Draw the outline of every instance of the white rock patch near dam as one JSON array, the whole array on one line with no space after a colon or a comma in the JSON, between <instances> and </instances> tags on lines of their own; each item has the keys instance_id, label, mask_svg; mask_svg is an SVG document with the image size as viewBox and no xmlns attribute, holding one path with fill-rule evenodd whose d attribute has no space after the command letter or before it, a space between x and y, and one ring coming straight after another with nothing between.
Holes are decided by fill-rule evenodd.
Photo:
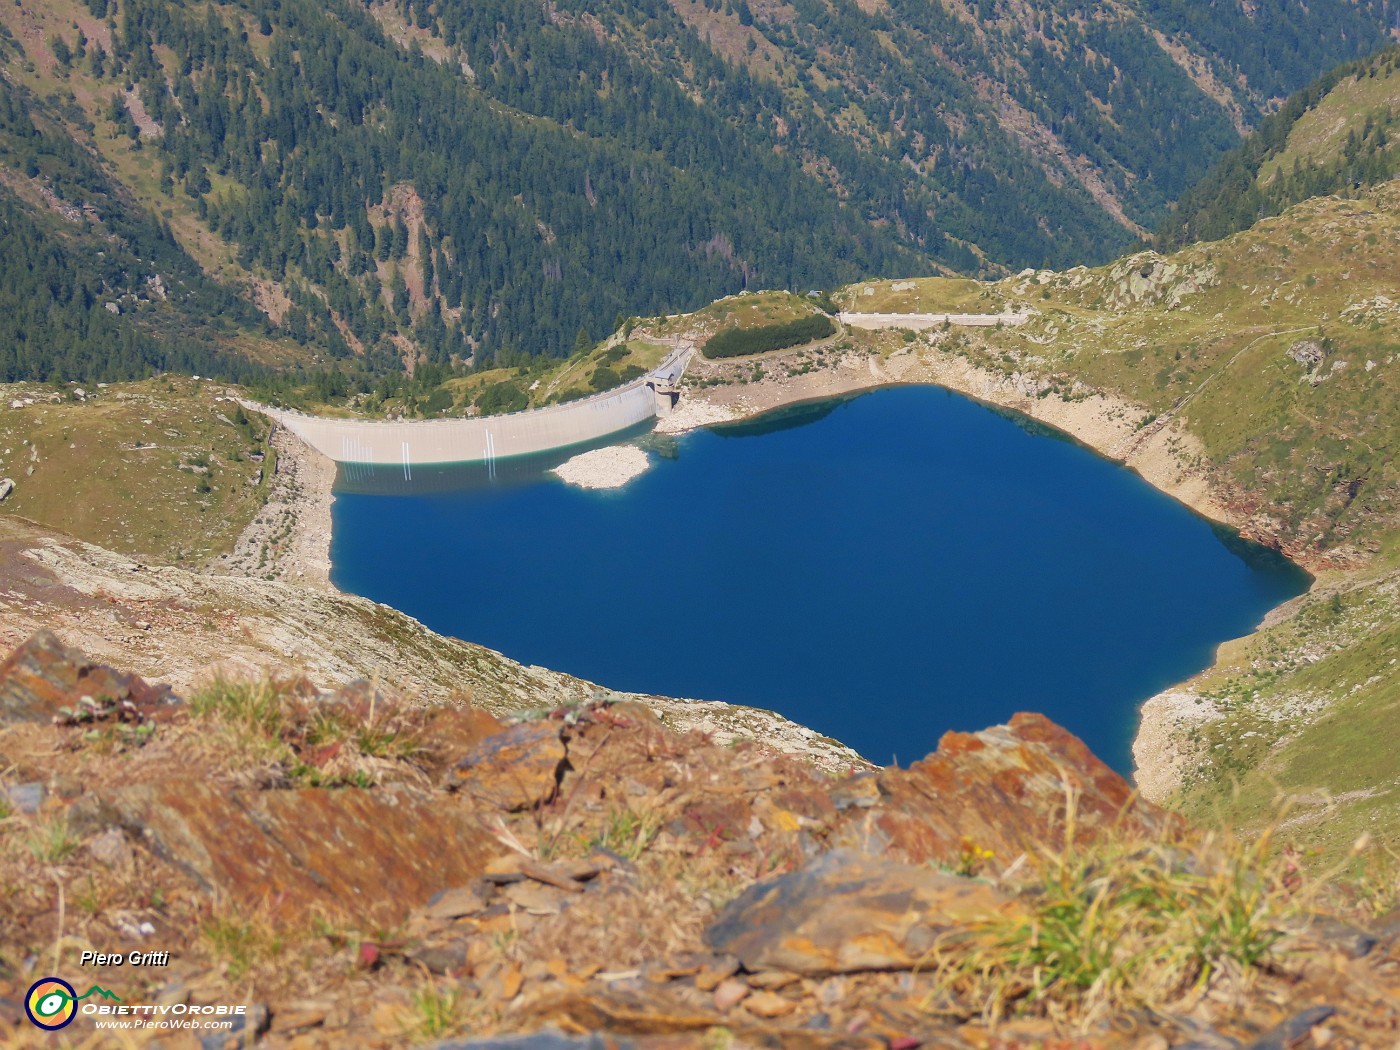
<instances>
[{"instance_id":1,"label":"white rock patch near dam","mask_svg":"<svg viewBox=\"0 0 1400 1050\"><path fill-rule=\"evenodd\" d=\"M647 454L636 446L614 446L581 453L550 471L567 483L588 489L601 489L620 488L647 470L650 464Z\"/></svg>"}]
</instances>

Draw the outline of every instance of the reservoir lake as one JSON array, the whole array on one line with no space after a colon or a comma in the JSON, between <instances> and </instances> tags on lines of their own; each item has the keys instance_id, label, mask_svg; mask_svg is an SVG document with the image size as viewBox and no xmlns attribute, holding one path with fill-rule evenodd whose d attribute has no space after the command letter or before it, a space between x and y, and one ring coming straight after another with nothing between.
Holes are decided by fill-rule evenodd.
<instances>
[{"instance_id":1,"label":"reservoir lake","mask_svg":"<svg viewBox=\"0 0 1400 1050\"><path fill-rule=\"evenodd\" d=\"M806 405L676 438L633 436L649 453L651 469L619 490L583 491L545 472L568 455L430 470L341 467L333 508L332 581L340 588L401 609L436 630L620 690L726 701L773 710L849 745L874 762L907 764L932 751L945 730L979 730L1022 710L1042 712L1078 735L1111 766L1126 774L1141 701L1209 665L1216 644L1251 631L1269 609L1307 589L1309 576L1276 554L1242 541L1151 487L1136 474L1035 423L934 387L903 387Z\"/></svg>"}]
</instances>

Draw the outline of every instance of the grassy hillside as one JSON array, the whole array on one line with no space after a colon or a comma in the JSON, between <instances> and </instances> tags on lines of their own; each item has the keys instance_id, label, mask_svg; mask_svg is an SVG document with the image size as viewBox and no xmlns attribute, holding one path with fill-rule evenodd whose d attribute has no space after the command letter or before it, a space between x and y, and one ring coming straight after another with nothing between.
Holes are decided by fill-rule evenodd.
<instances>
[{"instance_id":1,"label":"grassy hillside","mask_svg":"<svg viewBox=\"0 0 1400 1050\"><path fill-rule=\"evenodd\" d=\"M1223 817L1256 829L1280 818L1280 799L1289 800L1282 814L1283 832L1333 857L1342 856L1363 833L1392 849L1400 848L1400 774L1392 731L1400 712L1400 574L1391 565L1360 573L1328 575L1282 622L1222 648L1217 665L1190 685L1204 721L1182 735L1189 762L1186 778L1173 803L1195 819L1214 822Z\"/></svg>"},{"instance_id":2,"label":"grassy hillside","mask_svg":"<svg viewBox=\"0 0 1400 1050\"><path fill-rule=\"evenodd\" d=\"M0 515L18 515L82 540L146 560L203 564L228 551L262 505L276 459L266 446L266 422L245 414L215 391L223 386L171 375L141 382L86 387L15 384L0 387L0 475L16 481L14 492L0 504Z\"/></svg>"},{"instance_id":3,"label":"grassy hillside","mask_svg":"<svg viewBox=\"0 0 1400 1050\"><path fill-rule=\"evenodd\" d=\"M881 313L996 313L1004 309L1004 301L991 285L969 278L927 278L864 282L839 291L835 297L843 310L854 312Z\"/></svg>"},{"instance_id":4,"label":"grassy hillside","mask_svg":"<svg viewBox=\"0 0 1400 1050\"><path fill-rule=\"evenodd\" d=\"M1285 178L1296 167L1315 169L1334 163L1350 151L1358 158L1361 151L1374 152L1386 159L1397 147L1393 133L1400 120L1400 49L1390 49L1383 56L1357 67L1351 75L1343 78L1317 105L1303 113L1290 129L1281 150L1261 163L1256 182L1266 187L1280 177Z\"/></svg>"}]
</instances>

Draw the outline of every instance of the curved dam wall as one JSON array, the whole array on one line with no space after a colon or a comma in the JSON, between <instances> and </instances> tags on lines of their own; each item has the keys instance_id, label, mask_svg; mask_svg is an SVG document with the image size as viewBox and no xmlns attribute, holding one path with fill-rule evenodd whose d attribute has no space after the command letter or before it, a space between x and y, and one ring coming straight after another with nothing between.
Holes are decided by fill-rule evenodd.
<instances>
[{"instance_id":1,"label":"curved dam wall","mask_svg":"<svg viewBox=\"0 0 1400 1050\"><path fill-rule=\"evenodd\" d=\"M586 443L629 428L657 414L657 395L649 384L641 382L587 400L499 416L455 419L390 421L323 418L259 405L258 410L273 418L324 455L341 464L401 465L407 475L415 464L482 463Z\"/></svg>"},{"instance_id":2,"label":"curved dam wall","mask_svg":"<svg viewBox=\"0 0 1400 1050\"><path fill-rule=\"evenodd\" d=\"M334 419L260 405L251 406L282 424L308 444L337 463L401 467L409 479L414 465L469 463L495 464L496 460L541 453L596 441L649 420L670 405L668 390L673 389L688 362L689 348L684 348L651 373L620 388L572 402L497 416L425 420Z\"/></svg>"}]
</instances>

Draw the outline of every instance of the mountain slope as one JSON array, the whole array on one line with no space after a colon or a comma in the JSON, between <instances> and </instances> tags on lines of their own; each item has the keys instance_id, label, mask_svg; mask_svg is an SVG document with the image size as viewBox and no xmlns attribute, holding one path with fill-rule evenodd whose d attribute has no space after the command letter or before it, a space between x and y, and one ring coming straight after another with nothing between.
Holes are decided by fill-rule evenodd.
<instances>
[{"instance_id":1,"label":"mountain slope","mask_svg":"<svg viewBox=\"0 0 1400 1050\"><path fill-rule=\"evenodd\" d=\"M255 309L204 273L176 244L168 228L144 209L26 90L0 79L0 257L5 263L0 289L0 381L59 378L93 381L131 378L170 368L245 379L258 372L245 353L263 336L264 321Z\"/></svg>"},{"instance_id":2,"label":"mountain slope","mask_svg":"<svg viewBox=\"0 0 1400 1050\"><path fill-rule=\"evenodd\" d=\"M1244 144L1226 156L1209 176L1185 194L1158 230L1158 240L1166 248L1180 247L1196 240L1217 240L1316 195L1353 192L1377 184L1400 172L1400 48L1389 48L1371 57L1338 67L1288 99L1278 112L1268 116Z\"/></svg>"},{"instance_id":3,"label":"mountain slope","mask_svg":"<svg viewBox=\"0 0 1400 1050\"><path fill-rule=\"evenodd\" d=\"M1102 260L1135 224L1150 222L1270 105L1345 57L1366 53L1386 41L1389 18L1385 4L1245 4L1116 3L1027 5L1016 0L851 3L844 0L653 2L564 3L507 17L503 4L433 4L404 0L397 6L409 20L461 44L486 89L518 106L571 122L588 109L588 80L558 90L540 86L539 54L602 52L610 40L768 136L776 148L798 151L837 192L873 216L888 218L931 253L968 272L978 268L970 259L946 256L939 234L949 235L991 266ZM539 42L522 57L509 48L521 36ZM585 37L601 36L605 44L578 44Z\"/></svg>"},{"instance_id":4,"label":"mountain slope","mask_svg":"<svg viewBox=\"0 0 1400 1050\"><path fill-rule=\"evenodd\" d=\"M915 2L615 0L537 4L247 0L219 5L131 0L22 0L0 9L6 81L27 88L65 134L101 158L107 171L203 268L259 308L281 335L344 376L327 379L331 390L423 362L445 367L520 362L527 353L561 356L623 315L688 309L743 287L826 288L861 276L953 270L993 274L1032 265L1104 260L1133 241L1271 102L1336 61L1385 41L1391 17L1383 0L1196 6L1143 0L1025 6L1017 0Z\"/></svg>"},{"instance_id":5,"label":"mountain slope","mask_svg":"<svg viewBox=\"0 0 1400 1050\"><path fill-rule=\"evenodd\" d=\"M90 137L124 179L154 206L185 219L173 224L190 242L213 230L206 266L264 290L263 302L287 335L339 358L366 353L386 368L413 345L431 362L468 357L475 348L557 354L571 348L579 326L600 332L624 309L661 309L676 301L711 299L750 277L791 284L825 283L892 266L922 268L922 257L836 204L788 158L753 147L676 90L652 96L636 89L627 108L671 136L668 143L596 139L495 103L473 87L461 71L394 44L359 5L294 2L220 9L125 0L118 9L99 3L105 22L73 4L18 13L36 86L72 103L95 127Z\"/></svg>"}]
</instances>

